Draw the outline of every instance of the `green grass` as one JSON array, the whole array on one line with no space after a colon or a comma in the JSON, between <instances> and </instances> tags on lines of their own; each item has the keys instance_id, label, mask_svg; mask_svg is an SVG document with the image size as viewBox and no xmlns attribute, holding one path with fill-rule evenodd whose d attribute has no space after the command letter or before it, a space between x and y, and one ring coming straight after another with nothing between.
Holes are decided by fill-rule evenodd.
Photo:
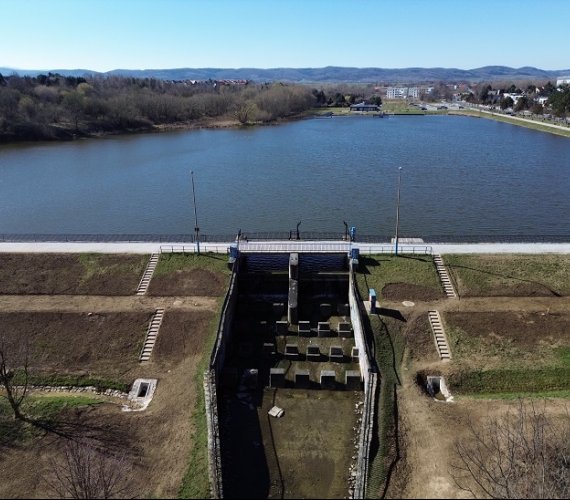
<instances>
[{"instance_id":1,"label":"green grass","mask_svg":"<svg viewBox=\"0 0 570 500\"><path fill-rule=\"evenodd\" d=\"M192 447L189 458L188 466L178 493L178 498L210 498L210 490L208 456L208 441L207 422L205 409L204 380L204 374L208 369L210 356L216 340L217 330L223 301L221 297L218 301L218 313L212 321L210 328L211 332L196 370L196 374L193 382L196 387L196 399L192 417L193 428Z\"/></svg>"},{"instance_id":2,"label":"green grass","mask_svg":"<svg viewBox=\"0 0 570 500\"><path fill-rule=\"evenodd\" d=\"M118 390L124 392L128 392L130 385L122 382L86 375L47 374L34 373L29 375L28 380L28 384L32 386L49 386L53 387L60 386L66 386L83 387L92 386L101 391L108 389ZM15 374L14 383L17 385L23 383L23 373L18 371Z\"/></svg>"},{"instance_id":3,"label":"green grass","mask_svg":"<svg viewBox=\"0 0 570 500\"><path fill-rule=\"evenodd\" d=\"M552 293L560 295L570 295L570 255L544 254L514 254L504 255L500 254L482 255L464 254L466 255L449 254L444 257L447 266L459 288L460 295L485 296L504 289L514 289L518 286L532 286L542 290L546 293Z\"/></svg>"},{"instance_id":4,"label":"green grass","mask_svg":"<svg viewBox=\"0 0 570 500\"><path fill-rule=\"evenodd\" d=\"M65 409L81 406L93 405L102 403L102 401L95 396L75 395L47 395L39 397L30 397L23 404L22 409L24 413L33 417L45 419L51 419L57 416Z\"/></svg>"},{"instance_id":5,"label":"green grass","mask_svg":"<svg viewBox=\"0 0 570 500\"><path fill-rule=\"evenodd\" d=\"M509 392L501 393L486 393L470 394L468 398L479 399L504 400L518 400L522 398L526 399L531 398L559 398L570 399L570 390L561 390L559 391L538 392L516 393ZM461 399L461 397L455 399Z\"/></svg>"},{"instance_id":6,"label":"green grass","mask_svg":"<svg viewBox=\"0 0 570 500\"><path fill-rule=\"evenodd\" d=\"M228 268L227 259L227 255L223 254L209 253L203 253L199 255L193 253L189 254L183 254L177 253L169 254L163 253L160 258L154 274L156 276L165 276L180 270L185 270L197 268L225 274L229 276L232 271Z\"/></svg>"},{"instance_id":7,"label":"green grass","mask_svg":"<svg viewBox=\"0 0 570 500\"><path fill-rule=\"evenodd\" d=\"M63 410L75 407L100 404L101 400L94 397L82 395L52 395L38 396L28 395L22 404L21 409L22 413L33 421L34 420L45 422L49 422L58 416ZM14 420L12 410L6 398L0 397L0 446L4 445L8 447L20 445L34 439L43 432L37 427L27 422L23 422L18 420Z\"/></svg>"},{"instance_id":8,"label":"green grass","mask_svg":"<svg viewBox=\"0 0 570 500\"><path fill-rule=\"evenodd\" d=\"M556 391L570 391L570 367L546 367L539 369L513 369L509 370L495 369L480 371L459 371L448 375L448 383L453 393L464 394L503 394L507 393L514 394L530 393L541 394Z\"/></svg>"},{"instance_id":9,"label":"green grass","mask_svg":"<svg viewBox=\"0 0 570 500\"><path fill-rule=\"evenodd\" d=\"M381 298L381 291L387 283L408 283L428 287L441 291L441 285L431 256L410 256L372 255L370 256L360 256L358 270L356 274L358 289L361 297L366 300L370 288L375 289L378 298Z\"/></svg>"},{"instance_id":10,"label":"green grass","mask_svg":"<svg viewBox=\"0 0 570 500\"><path fill-rule=\"evenodd\" d=\"M113 274L133 274L137 275L141 274L144 269L148 256L142 256L138 259L134 260L130 259L110 264L106 262L108 256L104 254L90 253L84 253L77 256L79 262L83 267L83 272L80 282L86 282L96 276L101 276Z\"/></svg>"},{"instance_id":11,"label":"green grass","mask_svg":"<svg viewBox=\"0 0 570 500\"><path fill-rule=\"evenodd\" d=\"M383 318L378 315L374 315L364 319L366 329L373 334L375 359L380 373L380 385L374 430L375 436L371 447L369 471L369 478L367 486L367 498L374 498L379 497L388 480L391 466L397 460L397 441L398 437L397 422L397 402L396 389L401 383L401 377L400 370L406 342L401 334L402 323L390 318Z\"/></svg>"}]
</instances>

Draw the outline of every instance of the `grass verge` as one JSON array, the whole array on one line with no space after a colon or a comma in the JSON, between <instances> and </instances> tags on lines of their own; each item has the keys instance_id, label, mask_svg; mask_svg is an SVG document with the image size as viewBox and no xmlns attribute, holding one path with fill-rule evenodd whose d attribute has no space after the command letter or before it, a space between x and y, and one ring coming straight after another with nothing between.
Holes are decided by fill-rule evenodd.
<instances>
[{"instance_id":1,"label":"grass verge","mask_svg":"<svg viewBox=\"0 0 570 500\"><path fill-rule=\"evenodd\" d=\"M178 498L186 499L193 498L210 498L210 490L208 460L208 440L207 423L205 407L204 382L204 373L208 368L211 353L215 343L223 299L221 297L218 301L218 313L212 321L210 328L211 332L197 367L193 383L196 384L196 399L192 417L193 429L192 448L190 453L188 466L178 493Z\"/></svg>"},{"instance_id":2,"label":"grass verge","mask_svg":"<svg viewBox=\"0 0 570 500\"><path fill-rule=\"evenodd\" d=\"M471 254L460 255L456 254L449 254L444 256L446 264L459 288L460 295L471 296L482 296L491 295L508 291L512 294L519 288L527 289L531 288L549 295L570 295L570 255L539 254L534 255L518 254L503 255L499 254L477 255Z\"/></svg>"},{"instance_id":3,"label":"grass verge","mask_svg":"<svg viewBox=\"0 0 570 500\"><path fill-rule=\"evenodd\" d=\"M86 283L91 279L98 276L108 276L120 274L123 275L132 275L139 276L143 271L148 259L148 255L138 257L132 256L128 258L121 257L117 262L110 262L108 254L87 253L77 255L78 262L83 266L83 273L80 279L81 283Z\"/></svg>"},{"instance_id":4,"label":"grass verge","mask_svg":"<svg viewBox=\"0 0 570 500\"><path fill-rule=\"evenodd\" d=\"M180 270L185 270L197 268L225 274L229 276L232 273L227 264L227 255L223 254L209 253L203 253L199 255L193 253L187 254L174 253L172 254L161 254L159 261L153 276L165 276Z\"/></svg>"},{"instance_id":5,"label":"grass verge","mask_svg":"<svg viewBox=\"0 0 570 500\"><path fill-rule=\"evenodd\" d=\"M432 256L413 256L371 255L369 256L360 256L357 277L357 283L360 296L364 298L368 297L369 288L374 288L379 298L385 285L389 283L407 283L426 287L441 291L441 287Z\"/></svg>"},{"instance_id":6,"label":"grass verge","mask_svg":"<svg viewBox=\"0 0 570 500\"><path fill-rule=\"evenodd\" d=\"M536 395L561 391L570 391L570 367L545 367L537 370L521 369L513 369L509 370L495 369L481 371L469 370L462 370L449 374L448 381L452 393L473 395L474 394L515 394L532 393Z\"/></svg>"},{"instance_id":7,"label":"grass verge","mask_svg":"<svg viewBox=\"0 0 570 500\"><path fill-rule=\"evenodd\" d=\"M518 119L496 114L483 113L477 110L460 110L456 111L453 111L453 114L490 119L539 131L553 134L565 137L570 137L570 129L567 130L550 127L539 122L531 122L519 120Z\"/></svg>"},{"instance_id":8,"label":"grass verge","mask_svg":"<svg viewBox=\"0 0 570 500\"><path fill-rule=\"evenodd\" d=\"M28 384L31 386L47 386L54 387L61 386L86 387L91 386L96 387L98 391L103 391L107 389L118 390L124 392L129 392L130 384L120 382L113 380L85 375L70 375L34 373L28 375ZM16 371L14 381L15 385L19 385L23 383L23 372Z\"/></svg>"},{"instance_id":9,"label":"grass verge","mask_svg":"<svg viewBox=\"0 0 570 500\"><path fill-rule=\"evenodd\" d=\"M381 377L381 381L376 412L376 421L374 427L374 437L371 447L368 484L367 485L367 498L380 498L384 496L392 471L400 456L398 432L398 412L397 389L401 384L400 369L405 347L405 341L401 333L401 324L397 321L390 318L384 318L378 315L374 315L364 319L365 328L371 332L374 340L373 345L373 352Z\"/></svg>"}]
</instances>

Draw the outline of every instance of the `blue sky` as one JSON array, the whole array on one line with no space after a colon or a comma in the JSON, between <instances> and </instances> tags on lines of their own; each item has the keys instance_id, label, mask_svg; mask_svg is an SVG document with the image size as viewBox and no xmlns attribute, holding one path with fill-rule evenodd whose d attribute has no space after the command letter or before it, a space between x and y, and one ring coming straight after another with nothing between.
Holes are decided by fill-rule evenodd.
<instances>
[{"instance_id":1,"label":"blue sky","mask_svg":"<svg viewBox=\"0 0 570 500\"><path fill-rule=\"evenodd\" d=\"M570 0L301 0L0 0L0 66L23 69L89 69L103 71L114 69L151 69L190 67L255 68L344 66L397 68L410 67L452 67L467 69L488 65L531 66L549 70L570 69Z\"/></svg>"}]
</instances>

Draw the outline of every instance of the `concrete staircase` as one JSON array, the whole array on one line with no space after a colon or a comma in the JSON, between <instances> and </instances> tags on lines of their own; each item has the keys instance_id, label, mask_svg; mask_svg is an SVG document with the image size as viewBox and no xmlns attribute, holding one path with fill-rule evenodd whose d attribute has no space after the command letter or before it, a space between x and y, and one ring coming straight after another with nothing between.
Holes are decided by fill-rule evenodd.
<instances>
[{"instance_id":1,"label":"concrete staircase","mask_svg":"<svg viewBox=\"0 0 570 500\"><path fill-rule=\"evenodd\" d=\"M451 358L451 354L445 333L443 327L439 313L437 310L429 310L428 313L428 317L431 328L433 333L437 351L439 356L442 361L449 361Z\"/></svg>"},{"instance_id":2,"label":"concrete staircase","mask_svg":"<svg viewBox=\"0 0 570 500\"><path fill-rule=\"evenodd\" d=\"M434 262L445 292L448 298L457 298L457 294L454 288L448 273L441 256L437 254L434 254L433 257Z\"/></svg>"},{"instance_id":3,"label":"concrete staircase","mask_svg":"<svg viewBox=\"0 0 570 500\"><path fill-rule=\"evenodd\" d=\"M163 319L164 313L164 309L157 309L150 321L145 340L142 350L139 357L139 362L149 361L153 348L155 344L159 329Z\"/></svg>"},{"instance_id":4,"label":"concrete staircase","mask_svg":"<svg viewBox=\"0 0 570 500\"><path fill-rule=\"evenodd\" d=\"M136 292L136 295L144 295L147 291L151 280L159 259L159 253L153 253L150 258L142 277Z\"/></svg>"}]
</instances>

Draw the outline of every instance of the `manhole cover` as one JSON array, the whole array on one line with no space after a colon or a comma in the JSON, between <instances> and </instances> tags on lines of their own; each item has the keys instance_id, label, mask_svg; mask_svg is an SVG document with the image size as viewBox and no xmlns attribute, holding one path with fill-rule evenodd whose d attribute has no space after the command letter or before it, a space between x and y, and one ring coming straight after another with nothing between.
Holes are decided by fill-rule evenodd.
<instances>
[{"instance_id":1,"label":"manhole cover","mask_svg":"<svg viewBox=\"0 0 570 500\"><path fill-rule=\"evenodd\" d=\"M415 306L415 303L411 301L403 301L402 304L407 307L410 307Z\"/></svg>"}]
</instances>

